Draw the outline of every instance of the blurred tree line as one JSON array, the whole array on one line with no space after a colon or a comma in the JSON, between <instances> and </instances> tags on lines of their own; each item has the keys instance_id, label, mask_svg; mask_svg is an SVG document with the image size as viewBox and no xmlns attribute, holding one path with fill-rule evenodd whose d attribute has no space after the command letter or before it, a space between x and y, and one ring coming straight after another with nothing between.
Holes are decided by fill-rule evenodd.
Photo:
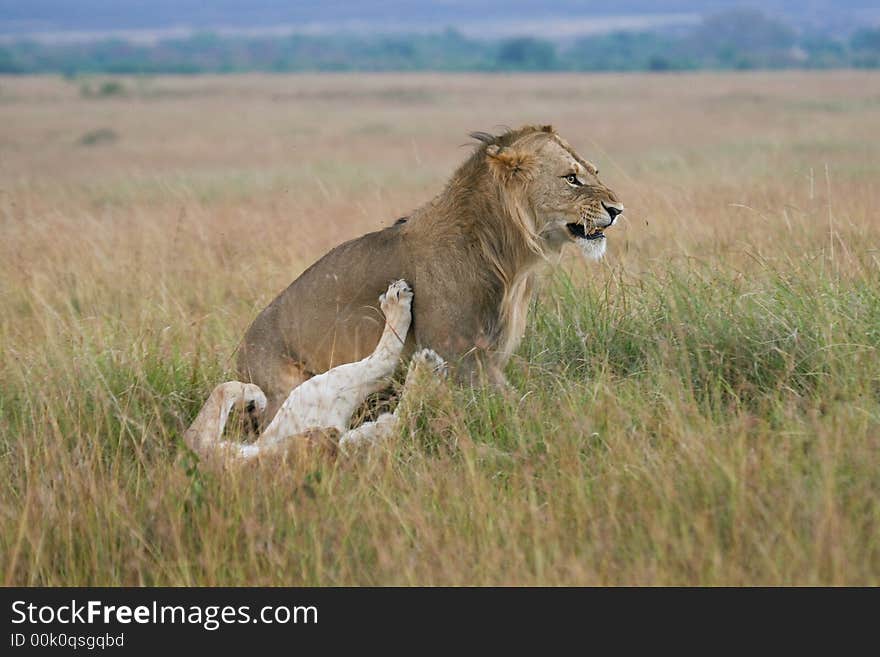
<instances>
[{"instance_id":1,"label":"blurred tree line","mask_svg":"<svg viewBox=\"0 0 880 657\"><path fill-rule=\"evenodd\" d=\"M327 71L656 71L711 69L880 67L880 27L863 29L843 38L823 33L804 33L757 10L739 9L708 16L695 28L679 32L623 32L585 37L563 44L533 37L520 37L497 41L472 39L451 28L432 34L390 36L376 35L293 35L282 37L219 36L208 32L181 39L165 39L149 45L114 39L71 44L50 44L25 40L0 45L0 73L13 74L60 72L69 76L84 73L201 73Z\"/></svg>"}]
</instances>

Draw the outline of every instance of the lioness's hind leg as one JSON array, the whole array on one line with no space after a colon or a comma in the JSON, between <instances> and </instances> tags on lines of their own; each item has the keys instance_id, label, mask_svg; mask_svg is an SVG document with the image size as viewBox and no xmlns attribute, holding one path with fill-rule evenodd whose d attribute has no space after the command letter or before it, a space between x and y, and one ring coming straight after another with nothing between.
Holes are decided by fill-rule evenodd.
<instances>
[{"instance_id":1,"label":"lioness's hind leg","mask_svg":"<svg viewBox=\"0 0 880 657\"><path fill-rule=\"evenodd\" d=\"M345 432L338 443L341 452L346 453L363 446L375 445L389 438L399 431L401 411L411 400L412 394L417 394L420 387L445 379L448 374L448 366L445 360L431 349L421 349L412 356L400 401L394 412L381 414L375 421L367 422L356 428Z\"/></svg>"},{"instance_id":2,"label":"lioness's hind leg","mask_svg":"<svg viewBox=\"0 0 880 657\"><path fill-rule=\"evenodd\" d=\"M268 424L273 419L292 391L306 381L312 378L312 374L304 370L300 364L286 357L281 357L274 378L266 390L267 404L266 412L259 418L259 427L264 429Z\"/></svg>"}]
</instances>

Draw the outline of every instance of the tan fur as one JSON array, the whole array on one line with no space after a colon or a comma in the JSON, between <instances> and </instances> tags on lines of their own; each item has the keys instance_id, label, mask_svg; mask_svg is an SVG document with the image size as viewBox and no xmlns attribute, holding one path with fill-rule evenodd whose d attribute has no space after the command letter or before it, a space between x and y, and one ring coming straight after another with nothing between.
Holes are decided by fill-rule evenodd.
<instances>
[{"instance_id":1,"label":"tan fur","mask_svg":"<svg viewBox=\"0 0 880 657\"><path fill-rule=\"evenodd\" d=\"M390 281L404 277L414 288L413 325L405 350L408 355L418 345L433 348L451 363L459 379L484 371L492 381L503 381L502 370L521 339L532 294L534 278L539 266L569 243L598 258L604 250L604 239L588 241L568 231L566 224L581 224L586 232L611 225L615 217L606 210L608 205L623 209L613 192L598 181L596 168L578 155L550 126L527 126L497 136L473 133L480 145L453 175L444 190L402 222L338 246L306 270L259 315L245 334L239 353L240 378L258 384L269 396L269 418L290 391L289 381L318 374L339 363L356 361L369 354L384 326L375 300ZM566 183L565 176L570 173L578 175L578 185Z\"/></svg>"}]
</instances>

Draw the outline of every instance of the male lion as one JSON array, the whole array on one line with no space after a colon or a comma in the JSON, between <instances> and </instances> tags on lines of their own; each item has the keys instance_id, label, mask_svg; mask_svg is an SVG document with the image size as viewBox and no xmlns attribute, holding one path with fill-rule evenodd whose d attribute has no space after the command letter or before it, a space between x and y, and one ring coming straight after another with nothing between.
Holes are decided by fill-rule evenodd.
<instances>
[{"instance_id":1,"label":"male lion","mask_svg":"<svg viewBox=\"0 0 880 657\"><path fill-rule=\"evenodd\" d=\"M481 374L493 382L503 383L503 369L522 337L537 267L568 244L576 244L586 256L599 259L605 252L604 232L624 210L616 195L599 181L597 168L578 155L550 126L526 126L497 136L473 132L480 145L454 175L441 193L406 218L381 231L370 233L334 248L304 272L258 315L245 334L238 356L239 376L265 390L269 402L264 417L272 418L290 391L302 382L341 363L358 361L371 352L385 326L376 299L392 280L405 279L414 288L413 321L404 352L409 355L417 345L432 348L452 364L459 379Z\"/></svg>"}]
</instances>

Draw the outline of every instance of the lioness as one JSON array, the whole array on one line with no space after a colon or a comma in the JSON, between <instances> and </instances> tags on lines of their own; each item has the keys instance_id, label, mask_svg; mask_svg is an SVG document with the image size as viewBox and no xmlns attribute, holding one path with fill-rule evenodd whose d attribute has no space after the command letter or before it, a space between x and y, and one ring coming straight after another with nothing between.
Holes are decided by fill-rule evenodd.
<instances>
[{"instance_id":1,"label":"lioness","mask_svg":"<svg viewBox=\"0 0 880 657\"><path fill-rule=\"evenodd\" d=\"M504 382L502 370L522 338L537 266L572 243L588 257L599 259L605 252L604 230L613 224L624 210L615 193L599 181L597 168L577 154L550 126L527 126L495 136L483 132L470 135L480 143L471 157L459 167L441 193L400 222L337 246L305 271L260 313L245 334L238 355L239 376L265 390L269 402L264 417L272 418L290 391L302 382L341 363L358 361L371 352L385 326L376 299L392 280L406 279L414 289L413 322L404 353L411 354L416 345L432 348L452 364L459 379L481 373L494 382Z\"/></svg>"},{"instance_id":2,"label":"lioness","mask_svg":"<svg viewBox=\"0 0 880 657\"><path fill-rule=\"evenodd\" d=\"M247 444L223 440L223 434L230 411L235 407L251 406L258 416L266 409L267 398L256 384L228 381L216 387L184 435L185 442L199 457L222 462L245 461L263 456L276 456L298 446L308 445L315 438L327 437L327 433L335 433L338 441L331 441L334 450L347 451L381 442L397 432L401 409L409 398L411 388L424 384L426 375L432 380L439 380L445 372L446 363L431 349L421 349L412 356L400 403L394 412L382 414L375 420L350 429L351 416L368 395L385 387L398 364L411 322L412 290L405 280L397 280L379 298L385 324L380 340L371 354L362 360L337 366L306 381L291 391L256 442Z\"/></svg>"}]
</instances>

